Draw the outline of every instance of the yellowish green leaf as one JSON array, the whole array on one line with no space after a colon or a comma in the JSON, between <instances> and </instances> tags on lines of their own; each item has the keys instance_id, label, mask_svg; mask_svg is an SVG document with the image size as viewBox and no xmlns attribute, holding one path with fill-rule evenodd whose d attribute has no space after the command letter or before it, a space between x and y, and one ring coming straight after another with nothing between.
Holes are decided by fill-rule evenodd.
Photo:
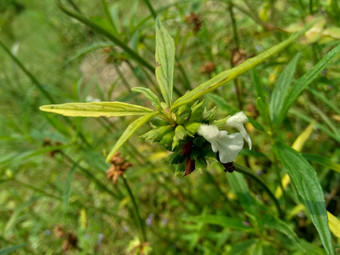
<instances>
[{"instance_id":1,"label":"yellowish green leaf","mask_svg":"<svg viewBox=\"0 0 340 255\"><path fill-rule=\"evenodd\" d=\"M144 115L154 111L150 109L142 106L141 106L120 102L91 102L87 103L70 103L50 105L45 105L40 107L40 110L47 112L57 113L65 116L82 117L106 117L121 116L140 115Z\"/></svg>"},{"instance_id":2,"label":"yellowish green leaf","mask_svg":"<svg viewBox=\"0 0 340 255\"><path fill-rule=\"evenodd\" d=\"M328 218L329 222L329 226L331 231L334 235L340 239L340 222L334 215L327 211Z\"/></svg>"},{"instance_id":3,"label":"yellowish green leaf","mask_svg":"<svg viewBox=\"0 0 340 255\"><path fill-rule=\"evenodd\" d=\"M140 127L151 119L159 113L157 112L152 112L154 113L150 113L144 116L139 118L130 124L120 137L108 155L106 159L107 162L109 162L114 154L118 151L123 144L131 137L133 133L139 129Z\"/></svg>"}]
</instances>

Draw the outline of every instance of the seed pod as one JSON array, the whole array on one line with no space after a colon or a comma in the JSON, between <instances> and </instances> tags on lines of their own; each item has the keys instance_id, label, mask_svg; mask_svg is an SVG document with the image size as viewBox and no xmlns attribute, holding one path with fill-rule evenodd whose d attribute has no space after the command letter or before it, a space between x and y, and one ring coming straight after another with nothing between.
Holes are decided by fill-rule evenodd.
<instances>
[{"instance_id":1,"label":"seed pod","mask_svg":"<svg viewBox=\"0 0 340 255\"><path fill-rule=\"evenodd\" d=\"M182 150L181 155L185 156L190 155L190 154L192 150L193 143L191 142L187 142L187 144L186 142L182 148Z\"/></svg>"},{"instance_id":2,"label":"seed pod","mask_svg":"<svg viewBox=\"0 0 340 255\"><path fill-rule=\"evenodd\" d=\"M191 174L195 169L195 160L194 160L189 157L188 157L185 168L185 172L184 176Z\"/></svg>"}]
</instances>

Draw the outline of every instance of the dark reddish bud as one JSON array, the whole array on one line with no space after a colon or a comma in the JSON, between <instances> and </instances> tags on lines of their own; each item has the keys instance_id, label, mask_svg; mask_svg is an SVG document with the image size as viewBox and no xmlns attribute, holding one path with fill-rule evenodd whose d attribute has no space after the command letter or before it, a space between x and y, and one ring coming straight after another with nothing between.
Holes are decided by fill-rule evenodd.
<instances>
[{"instance_id":1,"label":"dark reddish bud","mask_svg":"<svg viewBox=\"0 0 340 255\"><path fill-rule=\"evenodd\" d=\"M190 155L190 154L192 150L193 143L191 142L187 142L187 144L186 142L182 148L182 152L181 153L183 156Z\"/></svg>"},{"instance_id":2,"label":"dark reddish bud","mask_svg":"<svg viewBox=\"0 0 340 255\"><path fill-rule=\"evenodd\" d=\"M225 169L223 170L226 172L232 173L235 169L235 165L234 167L233 162L230 162L226 163L222 163Z\"/></svg>"},{"instance_id":3,"label":"dark reddish bud","mask_svg":"<svg viewBox=\"0 0 340 255\"><path fill-rule=\"evenodd\" d=\"M189 157L188 158L186 163L185 172L184 176L191 174L195 169L195 160L194 160Z\"/></svg>"}]
</instances>

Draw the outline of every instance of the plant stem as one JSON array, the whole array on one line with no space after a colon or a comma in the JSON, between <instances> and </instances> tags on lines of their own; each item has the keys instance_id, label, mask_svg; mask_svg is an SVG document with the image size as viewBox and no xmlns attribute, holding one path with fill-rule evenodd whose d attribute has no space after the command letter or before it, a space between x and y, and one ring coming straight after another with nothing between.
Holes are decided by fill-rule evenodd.
<instances>
[{"instance_id":1,"label":"plant stem","mask_svg":"<svg viewBox=\"0 0 340 255\"><path fill-rule=\"evenodd\" d=\"M153 17L155 20L157 17L157 15L150 2L148 1L150 0L144 0L144 1Z\"/></svg>"},{"instance_id":2,"label":"plant stem","mask_svg":"<svg viewBox=\"0 0 340 255\"><path fill-rule=\"evenodd\" d=\"M228 7L228 11L229 11L230 18L232 22L233 37L237 48L238 49L240 48L239 41L237 33L237 29L236 22L233 11L233 6L231 2Z\"/></svg>"},{"instance_id":3,"label":"plant stem","mask_svg":"<svg viewBox=\"0 0 340 255\"><path fill-rule=\"evenodd\" d=\"M281 219L283 218L283 212L281 209L278 201L274 195L271 191L261 179L257 176L249 169L243 166L236 163L234 163L236 169L234 170L236 171L243 174L248 176L260 185L273 201L276 207L278 212Z\"/></svg>"},{"instance_id":4,"label":"plant stem","mask_svg":"<svg viewBox=\"0 0 340 255\"><path fill-rule=\"evenodd\" d=\"M310 15L313 15L313 0L309 0L309 11Z\"/></svg>"},{"instance_id":5,"label":"plant stem","mask_svg":"<svg viewBox=\"0 0 340 255\"><path fill-rule=\"evenodd\" d=\"M140 227L141 232L142 236L142 241L145 242L147 241L147 239L144 222L143 221L140 215L137 203L136 202L135 198L131 189L124 175L121 176L121 177L123 180L125 186L127 190L133 205L135 216L137 220Z\"/></svg>"}]
</instances>

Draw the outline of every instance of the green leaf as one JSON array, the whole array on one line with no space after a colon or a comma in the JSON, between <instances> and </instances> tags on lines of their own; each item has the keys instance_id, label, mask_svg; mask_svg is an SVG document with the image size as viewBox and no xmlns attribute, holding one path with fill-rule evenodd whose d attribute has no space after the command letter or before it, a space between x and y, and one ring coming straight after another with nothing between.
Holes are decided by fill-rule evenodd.
<instances>
[{"instance_id":1,"label":"green leaf","mask_svg":"<svg viewBox=\"0 0 340 255\"><path fill-rule=\"evenodd\" d=\"M256 66L275 54L281 51L290 44L302 34L310 27L315 23L311 23L298 33L293 35L286 40L274 46L255 57L251 58L247 60L241 64L229 70L224 71L211 79L201 84L194 89L185 94L181 97L176 100L172 106L172 110L184 104L187 104L201 97L207 93L212 91L234 79L240 75Z\"/></svg>"},{"instance_id":2,"label":"green leaf","mask_svg":"<svg viewBox=\"0 0 340 255\"><path fill-rule=\"evenodd\" d=\"M268 106L266 102L260 97L259 96L256 100L256 106L259 111L260 114L264 122L268 124L269 125L271 124L271 120L269 116Z\"/></svg>"},{"instance_id":3,"label":"green leaf","mask_svg":"<svg viewBox=\"0 0 340 255\"><path fill-rule=\"evenodd\" d=\"M232 249L226 254L231 255L246 254L250 254L245 252L249 249L250 249L250 247L254 245L257 239L249 239L251 240L242 241L238 243L233 243L232 245Z\"/></svg>"},{"instance_id":4,"label":"green leaf","mask_svg":"<svg viewBox=\"0 0 340 255\"><path fill-rule=\"evenodd\" d=\"M266 92L258 74L258 73L255 68L253 69L252 70L252 80L254 84L257 96L258 97L262 98L263 101L267 103L267 99Z\"/></svg>"},{"instance_id":5,"label":"green leaf","mask_svg":"<svg viewBox=\"0 0 340 255\"><path fill-rule=\"evenodd\" d=\"M173 140L172 146L172 150L178 145L180 141L184 139L188 134L188 133L185 128L181 125L178 125L175 129L175 134Z\"/></svg>"},{"instance_id":6,"label":"green leaf","mask_svg":"<svg viewBox=\"0 0 340 255\"><path fill-rule=\"evenodd\" d=\"M156 61L156 77L162 93L164 99L168 106L171 106L172 101L173 89L173 77L174 73L175 53L175 47L173 38L169 35L167 31L163 26L158 18L156 20L156 53L155 57Z\"/></svg>"},{"instance_id":7,"label":"green leaf","mask_svg":"<svg viewBox=\"0 0 340 255\"><path fill-rule=\"evenodd\" d=\"M316 79L321 72L322 72L335 56L337 56L340 52L340 44L337 46L325 55L319 62L300 78L298 80L291 88L285 98L284 103L282 107L278 113L276 119L275 124L277 127L280 125L289 109L302 91L312 82Z\"/></svg>"},{"instance_id":8,"label":"green leaf","mask_svg":"<svg viewBox=\"0 0 340 255\"><path fill-rule=\"evenodd\" d=\"M75 173L76 169L78 165L78 162L76 162L69 173L68 172L67 180L66 180L63 192L63 197L62 195L63 200L63 204L65 210L69 204L69 200L71 193L71 188Z\"/></svg>"},{"instance_id":9,"label":"green leaf","mask_svg":"<svg viewBox=\"0 0 340 255\"><path fill-rule=\"evenodd\" d=\"M82 56L87 54L93 51L95 51L101 48L109 47L113 47L114 45L113 43L109 42L96 42L92 44L83 48L77 52L75 53L77 54L73 55L69 58L68 57L67 63L71 62Z\"/></svg>"},{"instance_id":10,"label":"green leaf","mask_svg":"<svg viewBox=\"0 0 340 255\"><path fill-rule=\"evenodd\" d=\"M319 155L311 154L302 154L302 155L306 160L317 163L324 166L329 168L340 173L340 164L336 163L332 161L328 158Z\"/></svg>"},{"instance_id":11,"label":"green leaf","mask_svg":"<svg viewBox=\"0 0 340 255\"><path fill-rule=\"evenodd\" d=\"M301 250L305 250L304 249L301 244L300 240L296 234L288 225L288 224L281 220L277 218L270 215L264 215L262 219L262 221L264 225L269 227L275 229L285 235L290 239L296 244L298 245Z\"/></svg>"},{"instance_id":12,"label":"green leaf","mask_svg":"<svg viewBox=\"0 0 340 255\"><path fill-rule=\"evenodd\" d=\"M9 247L4 248L0 250L0 255L6 255L14 251L16 251L16 250L25 246L25 244L21 244L17 245Z\"/></svg>"},{"instance_id":13,"label":"green leaf","mask_svg":"<svg viewBox=\"0 0 340 255\"><path fill-rule=\"evenodd\" d=\"M277 121L279 115L283 108L284 102L285 104L286 97L289 91L290 85L292 82L294 73L295 73L298 61L299 61L301 54L298 53L289 63L281 74L275 84L274 90L273 90L270 102L270 109L271 119L273 122L275 127L277 128L279 124Z\"/></svg>"},{"instance_id":14,"label":"green leaf","mask_svg":"<svg viewBox=\"0 0 340 255\"><path fill-rule=\"evenodd\" d=\"M248 231L252 230L252 228L246 225L240 220L235 218L223 216L224 215L202 215L200 216L194 216L185 218L184 220L189 221L197 222L201 223L218 225L223 227L232 229L244 231Z\"/></svg>"},{"instance_id":15,"label":"green leaf","mask_svg":"<svg viewBox=\"0 0 340 255\"><path fill-rule=\"evenodd\" d=\"M318 232L327 254L334 254L334 250L332 244L331 235L328 224L328 219L323 192L314 169L310 165L300 154L288 146L278 141L275 145L274 150L277 155L286 169L295 187L310 215L312 221Z\"/></svg>"},{"instance_id":16,"label":"green leaf","mask_svg":"<svg viewBox=\"0 0 340 255\"><path fill-rule=\"evenodd\" d=\"M228 175L228 181L234 194L235 193L239 200L241 205L245 210L245 211L251 215L256 216L257 214L256 206L256 202L254 198L250 195L250 192L247 184L242 174L241 174L237 172L233 172L232 174Z\"/></svg>"},{"instance_id":17,"label":"green leaf","mask_svg":"<svg viewBox=\"0 0 340 255\"><path fill-rule=\"evenodd\" d=\"M158 142L169 132L173 131L173 127L170 125L165 125L167 126L163 126L156 128L155 128L140 136L144 139L153 142Z\"/></svg>"},{"instance_id":18,"label":"green leaf","mask_svg":"<svg viewBox=\"0 0 340 255\"><path fill-rule=\"evenodd\" d=\"M309 123L315 122L315 127L316 127L331 137L338 142L340 142L340 137L336 135L331 131L324 125L320 123L316 122L316 120L311 118L308 116L293 108L289 110L289 112L295 115L301 119L302 119Z\"/></svg>"},{"instance_id":19,"label":"green leaf","mask_svg":"<svg viewBox=\"0 0 340 255\"><path fill-rule=\"evenodd\" d=\"M141 93L151 101L153 106L157 107L158 105L160 108L160 101L158 97L148 88L142 87L135 87L130 90Z\"/></svg>"},{"instance_id":20,"label":"green leaf","mask_svg":"<svg viewBox=\"0 0 340 255\"><path fill-rule=\"evenodd\" d=\"M150 113L144 116L139 118L130 124L124 132L120 137L108 155L106 159L107 162L109 162L114 154L118 151L123 144L131 137L134 132L135 132L143 125L159 113L157 112L152 112L154 113Z\"/></svg>"},{"instance_id":21,"label":"green leaf","mask_svg":"<svg viewBox=\"0 0 340 255\"><path fill-rule=\"evenodd\" d=\"M150 109L145 107L121 102L90 102L88 103L70 103L51 105L45 105L40 107L40 110L60 114L65 116L82 117L106 117L119 116L140 115L144 115L154 111Z\"/></svg>"}]
</instances>

